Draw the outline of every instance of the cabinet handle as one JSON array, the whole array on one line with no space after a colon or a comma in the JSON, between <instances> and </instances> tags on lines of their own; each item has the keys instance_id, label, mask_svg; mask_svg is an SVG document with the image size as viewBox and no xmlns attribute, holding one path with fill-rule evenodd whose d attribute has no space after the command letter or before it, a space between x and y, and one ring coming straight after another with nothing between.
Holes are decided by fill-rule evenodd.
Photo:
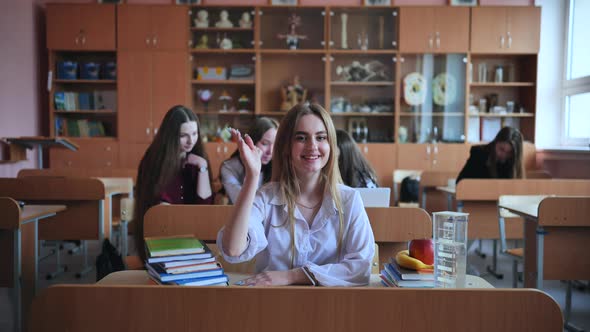
<instances>
[{"instance_id":1,"label":"cabinet handle","mask_svg":"<svg viewBox=\"0 0 590 332\"><path fill-rule=\"evenodd\" d=\"M433 148L433 152L434 154L438 154L438 146L435 145Z\"/></svg>"},{"instance_id":2,"label":"cabinet handle","mask_svg":"<svg viewBox=\"0 0 590 332\"><path fill-rule=\"evenodd\" d=\"M252 47L253 46L255 45L255 41L253 39L251 42Z\"/></svg>"},{"instance_id":3,"label":"cabinet handle","mask_svg":"<svg viewBox=\"0 0 590 332\"><path fill-rule=\"evenodd\" d=\"M226 154L227 154L228 150L227 146L225 144L223 148L223 153Z\"/></svg>"},{"instance_id":4,"label":"cabinet handle","mask_svg":"<svg viewBox=\"0 0 590 332\"><path fill-rule=\"evenodd\" d=\"M330 40L329 42L329 46L334 46L334 41Z\"/></svg>"},{"instance_id":5,"label":"cabinet handle","mask_svg":"<svg viewBox=\"0 0 590 332\"><path fill-rule=\"evenodd\" d=\"M397 62L397 58L395 57L396 56L392 57L392 62L396 63Z\"/></svg>"},{"instance_id":6,"label":"cabinet handle","mask_svg":"<svg viewBox=\"0 0 590 332\"><path fill-rule=\"evenodd\" d=\"M433 47L433 39L432 35L429 35L429 48L432 49Z\"/></svg>"},{"instance_id":7,"label":"cabinet handle","mask_svg":"<svg viewBox=\"0 0 590 332\"><path fill-rule=\"evenodd\" d=\"M158 40L157 35L154 35L153 39L152 40L153 45L156 46Z\"/></svg>"},{"instance_id":8,"label":"cabinet handle","mask_svg":"<svg viewBox=\"0 0 590 332\"><path fill-rule=\"evenodd\" d=\"M79 44L79 40L80 36L77 36L75 39L75 44L78 45Z\"/></svg>"},{"instance_id":9,"label":"cabinet handle","mask_svg":"<svg viewBox=\"0 0 590 332\"><path fill-rule=\"evenodd\" d=\"M221 152L221 146L217 146L216 151L219 156Z\"/></svg>"},{"instance_id":10,"label":"cabinet handle","mask_svg":"<svg viewBox=\"0 0 590 332\"><path fill-rule=\"evenodd\" d=\"M259 41L259 46L262 46L263 45L263 41Z\"/></svg>"},{"instance_id":11,"label":"cabinet handle","mask_svg":"<svg viewBox=\"0 0 590 332\"><path fill-rule=\"evenodd\" d=\"M363 149L364 153L367 154L368 154L369 151L368 146L365 145Z\"/></svg>"},{"instance_id":12,"label":"cabinet handle","mask_svg":"<svg viewBox=\"0 0 590 332\"><path fill-rule=\"evenodd\" d=\"M404 63L405 62L405 58L403 57L401 57L400 60L401 63Z\"/></svg>"},{"instance_id":13,"label":"cabinet handle","mask_svg":"<svg viewBox=\"0 0 590 332\"><path fill-rule=\"evenodd\" d=\"M507 48L511 48L512 40L511 33L509 32L507 32L508 39L508 43Z\"/></svg>"},{"instance_id":14,"label":"cabinet handle","mask_svg":"<svg viewBox=\"0 0 590 332\"><path fill-rule=\"evenodd\" d=\"M111 151L111 147L109 146L108 145L105 149L105 151Z\"/></svg>"},{"instance_id":15,"label":"cabinet handle","mask_svg":"<svg viewBox=\"0 0 590 332\"><path fill-rule=\"evenodd\" d=\"M191 40L189 40L188 43L189 48L192 47L193 43L193 41Z\"/></svg>"},{"instance_id":16,"label":"cabinet handle","mask_svg":"<svg viewBox=\"0 0 590 332\"><path fill-rule=\"evenodd\" d=\"M81 39L82 45L85 45L86 39L85 35L82 35Z\"/></svg>"},{"instance_id":17,"label":"cabinet handle","mask_svg":"<svg viewBox=\"0 0 590 332\"><path fill-rule=\"evenodd\" d=\"M396 41L392 41L392 46L397 47L397 42Z\"/></svg>"},{"instance_id":18,"label":"cabinet handle","mask_svg":"<svg viewBox=\"0 0 590 332\"><path fill-rule=\"evenodd\" d=\"M392 16L396 17L398 15L397 11L393 11L392 14Z\"/></svg>"},{"instance_id":19,"label":"cabinet handle","mask_svg":"<svg viewBox=\"0 0 590 332\"><path fill-rule=\"evenodd\" d=\"M325 46L326 42L325 44L325 41L321 41L321 46Z\"/></svg>"},{"instance_id":20,"label":"cabinet handle","mask_svg":"<svg viewBox=\"0 0 590 332\"><path fill-rule=\"evenodd\" d=\"M149 126L147 129L146 127L146 135L149 136L151 131L150 130Z\"/></svg>"},{"instance_id":21,"label":"cabinet handle","mask_svg":"<svg viewBox=\"0 0 590 332\"><path fill-rule=\"evenodd\" d=\"M109 167L113 164L109 161L109 162L106 163L106 166Z\"/></svg>"},{"instance_id":22,"label":"cabinet handle","mask_svg":"<svg viewBox=\"0 0 590 332\"><path fill-rule=\"evenodd\" d=\"M67 161L67 165L69 168L72 164L72 162L71 161Z\"/></svg>"},{"instance_id":23,"label":"cabinet handle","mask_svg":"<svg viewBox=\"0 0 590 332\"><path fill-rule=\"evenodd\" d=\"M427 145L426 148L426 155L427 155L425 159L428 160L431 153L431 149L430 145Z\"/></svg>"},{"instance_id":24,"label":"cabinet handle","mask_svg":"<svg viewBox=\"0 0 590 332\"><path fill-rule=\"evenodd\" d=\"M154 130L154 134L155 136L158 132L158 127L154 128L153 132Z\"/></svg>"},{"instance_id":25,"label":"cabinet handle","mask_svg":"<svg viewBox=\"0 0 590 332\"><path fill-rule=\"evenodd\" d=\"M145 41L148 46L150 45L151 41L149 37L146 37Z\"/></svg>"},{"instance_id":26,"label":"cabinet handle","mask_svg":"<svg viewBox=\"0 0 590 332\"><path fill-rule=\"evenodd\" d=\"M436 32L436 48L439 49L440 47L440 33L438 32Z\"/></svg>"},{"instance_id":27,"label":"cabinet handle","mask_svg":"<svg viewBox=\"0 0 590 332\"><path fill-rule=\"evenodd\" d=\"M500 37L500 48L504 48L505 39L503 35Z\"/></svg>"}]
</instances>

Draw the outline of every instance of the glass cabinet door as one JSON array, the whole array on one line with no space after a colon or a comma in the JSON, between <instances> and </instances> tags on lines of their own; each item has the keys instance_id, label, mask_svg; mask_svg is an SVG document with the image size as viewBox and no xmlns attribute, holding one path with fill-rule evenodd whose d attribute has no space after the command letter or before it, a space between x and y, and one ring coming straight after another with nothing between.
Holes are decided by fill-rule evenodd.
<instances>
[{"instance_id":1,"label":"glass cabinet door","mask_svg":"<svg viewBox=\"0 0 590 332\"><path fill-rule=\"evenodd\" d=\"M319 50L325 48L324 33L324 17L325 13L324 8L300 7L267 8L260 9L260 48L264 50L288 50L292 51L301 50Z\"/></svg>"},{"instance_id":2,"label":"glass cabinet door","mask_svg":"<svg viewBox=\"0 0 590 332\"><path fill-rule=\"evenodd\" d=\"M466 71L466 54L406 54L401 57L400 118L400 124L398 136L399 143L455 142L465 142L465 111Z\"/></svg>"},{"instance_id":3,"label":"glass cabinet door","mask_svg":"<svg viewBox=\"0 0 590 332\"><path fill-rule=\"evenodd\" d=\"M331 8L330 15L330 32L329 47L333 50L397 50L398 42L398 25L397 21L398 13L396 8L360 8Z\"/></svg>"}]
</instances>

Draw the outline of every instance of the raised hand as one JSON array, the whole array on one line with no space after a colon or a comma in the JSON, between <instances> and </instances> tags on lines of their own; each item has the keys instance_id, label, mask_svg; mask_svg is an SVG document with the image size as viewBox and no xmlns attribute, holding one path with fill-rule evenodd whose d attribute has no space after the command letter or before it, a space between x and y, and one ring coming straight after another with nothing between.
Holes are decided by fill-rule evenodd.
<instances>
[{"instance_id":1,"label":"raised hand","mask_svg":"<svg viewBox=\"0 0 590 332\"><path fill-rule=\"evenodd\" d=\"M254 145L254 143L249 135L246 134L242 139L241 133L235 129L231 129L230 131L232 135L232 140L237 142L238 148L242 162L244 166L247 176L257 176L260 174L261 166L261 157L262 153L260 149Z\"/></svg>"}]
</instances>

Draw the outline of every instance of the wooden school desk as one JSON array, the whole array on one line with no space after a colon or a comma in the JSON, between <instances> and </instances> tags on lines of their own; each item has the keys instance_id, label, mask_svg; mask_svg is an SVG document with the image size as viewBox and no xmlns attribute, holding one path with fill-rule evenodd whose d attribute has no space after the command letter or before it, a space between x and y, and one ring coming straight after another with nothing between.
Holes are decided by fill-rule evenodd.
<instances>
[{"instance_id":1,"label":"wooden school desk","mask_svg":"<svg viewBox=\"0 0 590 332\"><path fill-rule=\"evenodd\" d=\"M79 147L77 144L64 137L53 137L34 136L30 137L21 137L5 138L5 140L11 144L23 147L25 149L30 149L37 148L37 166L39 169L43 169L43 148L47 147L50 148L56 147L57 148L66 148L73 151L77 151Z\"/></svg>"},{"instance_id":2,"label":"wooden school desk","mask_svg":"<svg viewBox=\"0 0 590 332\"><path fill-rule=\"evenodd\" d=\"M22 317L29 312L30 306L37 290L38 268L38 223L66 209L65 205L26 205L21 209L17 202L11 198L5 197L0 197L0 210L2 214L0 221L0 287L12 288L14 301L13 305L15 317L14 322L16 328L20 327L24 330L25 326L20 323L27 321Z\"/></svg>"},{"instance_id":3,"label":"wooden school desk","mask_svg":"<svg viewBox=\"0 0 590 332\"><path fill-rule=\"evenodd\" d=\"M499 232L497 203L500 195L590 195L590 180L550 179L462 179L455 188L447 187L437 188L447 194L450 209L451 211L454 197L456 201L457 211L469 212L468 239L494 239L493 246L493 257L492 266L488 267L488 271L496 276L501 277L496 273L497 249L497 241L500 237ZM520 239L524 237L522 222L519 218L506 218L505 229L507 239Z\"/></svg>"},{"instance_id":4,"label":"wooden school desk","mask_svg":"<svg viewBox=\"0 0 590 332\"><path fill-rule=\"evenodd\" d=\"M209 243L212 251L219 252L214 244L218 232L225 224L230 217L234 207L229 205L224 206L206 205L158 205L149 209L144 216L144 236L167 236L183 234L193 234L197 237ZM379 246L379 266L386 262L400 250L407 249L407 241L414 239L432 238L432 225L430 216L423 210L418 208L399 208L389 207L387 208L366 208L376 242ZM253 272L253 263L245 263L235 264L223 263L231 272ZM223 262L222 257L217 257Z\"/></svg>"},{"instance_id":5,"label":"wooden school desk","mask_svg":"<svg viewBox=\"0 0 590 332\"><path fill-rule=\"evenodd\" d=\"M44 290L34 301L31 322L31 332L52 331L253 331L261 332L274 331L336 331L340 332L359 331L425 332L438 331L521 332L562 331L562 315L557 303L545 293L532 289L420 289L316 287L297 286L283 287L188 287L172 286L94 285L56 285Z\"/></svg>"}]
</instances>

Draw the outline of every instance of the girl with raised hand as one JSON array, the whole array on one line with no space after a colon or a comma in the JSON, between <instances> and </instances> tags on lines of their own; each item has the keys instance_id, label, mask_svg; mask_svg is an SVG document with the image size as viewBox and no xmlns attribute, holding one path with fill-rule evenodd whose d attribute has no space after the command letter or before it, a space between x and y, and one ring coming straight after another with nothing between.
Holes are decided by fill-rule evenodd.
<instances>
[{"instance_id":1,"label":"girl with raised hand","mask_svg":"<svg viewBox=\"0 0 590 332\"><path fill-rule=\"evenodd\" d=\"M238 147L246 172L243 187L237 199L233 215L218 234L217 243L226 261L232 263L248 261L256 257L256 274L242 282L246 285L273 285L310 284L326 286L359 286L368 284L374 251L374 239L371 227L360 196L355 190L341 184L336 155L336 133L329 114L319 105L298 104L284 116L277 133L273 155L273 168L272 181L256 191L261 169L260 151L249 136L242 137L238 131L232 130L232 137L238 141Z\"/></svg>"}]
</instances>

